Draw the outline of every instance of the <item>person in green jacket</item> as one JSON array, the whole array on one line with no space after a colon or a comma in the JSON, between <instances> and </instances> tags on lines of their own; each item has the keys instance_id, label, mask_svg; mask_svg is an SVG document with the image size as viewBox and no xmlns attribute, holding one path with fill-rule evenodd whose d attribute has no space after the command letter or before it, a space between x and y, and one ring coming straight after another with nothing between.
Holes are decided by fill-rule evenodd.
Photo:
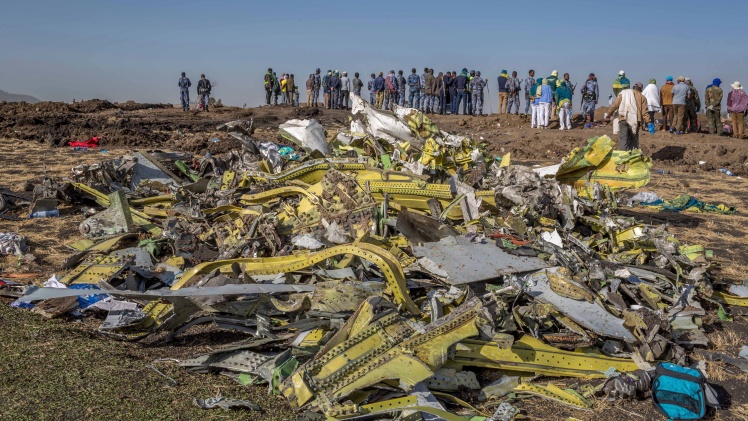
<instances>
[{"instance_id":1,"label":"person in green jacket","mask_svg":"<svg viewBox=\"0 0 748 421\"><path fill-rule=\"evenodd\" d=\"M626 78L624 70L621 70L617 79L613 83L614 97L617 97L620 92L625 89L630 89L630 81Z\"/></svg>"},{"instance_id":2,"label":"person in green jacket","mask_svg":"<svg viewBox=\"0 0 748 421\"><path fill-rule=\"evenodd\" d=\"M554 93L554 100L559 114L560 130L570 130L571 128L572 100L571 102L572 95L570 90L567 86L565 81L561 81L559 86L556 89Z\"/></svg>"}]
</instances>

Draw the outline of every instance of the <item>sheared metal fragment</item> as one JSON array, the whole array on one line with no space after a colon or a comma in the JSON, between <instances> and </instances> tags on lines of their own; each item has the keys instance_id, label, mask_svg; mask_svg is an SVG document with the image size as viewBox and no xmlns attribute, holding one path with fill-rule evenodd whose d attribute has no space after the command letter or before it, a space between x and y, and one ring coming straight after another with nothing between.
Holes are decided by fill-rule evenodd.
<instances>
[{"instance_id":1,"label":"sheared metal fragment","mask_svg":"<svg viewBox=\"0 0 748 421\"><path fill-rule=\"evenodd\" d=\"M394 313L385 316L318 356L303 366L284 383L282 392L294 407L302 407L317 395L317 400L334 402L354 391L388 379L399 379L401 387L408 389L431 376L445 361L447 347L464 338L479 334L478 326L488 322L480 300L474 297L446 316L428 325L420 331L416 331L402 318ZM333 410L333 406L322 406L326 413Z\"/></svg>"}]
</instances>

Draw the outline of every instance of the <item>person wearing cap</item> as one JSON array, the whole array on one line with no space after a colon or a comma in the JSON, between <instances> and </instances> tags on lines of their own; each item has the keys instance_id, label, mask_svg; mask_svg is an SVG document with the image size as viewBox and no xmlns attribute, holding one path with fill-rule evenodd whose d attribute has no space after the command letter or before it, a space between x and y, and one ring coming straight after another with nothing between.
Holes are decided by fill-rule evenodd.
<instances>
[{"instance_id":1,"label":"person wearing cap","mask_svg":"<svg viewBox=\"0 0 748 421\"><path fill-rule=\"evenodd\" d=\"M206 78L204 74L201 74L201 78L198 82L197 88L199 100L202 107L202 111L207 112L212 88L210 81Z\"/></svg>"},{"instance_id":2,"label":"person wearing cap","mask_svg":"<svg viewBox=\"0 0 748 421\"><path fill-rule=\"evenodd\" d=\"M313 76L312 93L312 103L314 107L318 107L319 92L321 85L321 72L319 68L317 68Z\"/></svg>"},{"instance_id":3,"label":"person wearing cap","mask_svg":"<svg viewBox=\"0 0 748 421\"><path fill-rule=\"evenodd\" d=\"M616 111L618 114L617 120L619 125L614 126L614 134L617 128L620 141L620 148L627 151L639 148L639 133L645 123L649 133L654 134L655 130L649 114L646 110L648 109L647 99L642 95L643 84L637 81L632 89L623 89L616 98L609 110L609 115L613 115Z\"/></svg>"},{"instance_id":4,"label":"person wearing cap","mask_svg":"<svg viewBox=\"0 0 748 421\"><path fill-rule=\"evenodd\" d=\"M660 90L660 102L662 106L662 122L660 128L663 132L672 128L674 120L673 97L672 91L674 87L673 78L672 76L666 76L666 82Z\"/></svg>"},{"instance_id":5,"label":"person wearing cap","mask_svg":"<svg viewBox=\"0 0 748 421\"><path fill-rule=\"evenodd\" d=\"M697 115L701 108L701 102L697 90L693 86L691 79L687 77L685 79L685 83L689 88L689 95L686 106L686 120L688 123L687 132L692 133L697 133L699 130L699 125Z\"/></svg>"},{"instance_id":6,"label":"person wearing cap","mask_svg":"<svg viewBox=\"0 0 748 421\"><path fill-rule=\"evenodd\" d=\"M594 115L596 104L598 103L599 93L599 86L596 77L594 73L590 73L587 80L581 90L582 100L582 113L585 123L585 128L591 128L594 121Z\"/></svg>"},{"instance_id":7,"label":"person wearing cap","mask_svg":"<svg viewBox=\"0 0 748 421\"><path fill-rule=\"evenodd\" d=\"M557 70L553 70L550 76L546 78L547 82L551 89L552 93L555 93L556 88L559 86L558 72ZM556 106L555 99L552 95L552 102L550 108L550 113L549 117L556 117Z\"/></svg>"},{"instance_id":8,"label":"person wearing cap","mask_svg":"<svg viewBox=\"0 0 748 421\"><path fill-rule=\"evenodd\" d=\"M483 105L483 90L486 85L486 83L481 77L480 71L476 71L475 75L470 82L473 107L473 115L482 115Z\"/></svg>"},{"instance_id":9,"label":"person wearing cap","mask_svg":"<svg viewBox=\"0 0 748 421\"><path fill-rule=\"evenodd\" d=\"M271 103L272 90L274 82L274 80L272 68L268 68L267 72L264 76L264 85L266 97L266 105L270 105Z\"/></svg>"},{"instance_id":10,"label":"person wearing cap","mask_svg":"<svg viewBox=\"0 0 748 421\"><path fill-rule=\"evenodd\" d=\"M630 81L626 78L625 73L622 69L618 74L618 77L614 81L612 87L613 87L614 95L617 97L620 92L624 89L630 89Z\"/></svg>"},{"instance_id":11,"label":"person wearing cap","mask_svg":"<svg viewBox=\"0 0 748 421\"><path fill-rule=\"evenodd\" d=\"M730 86L734 89L728 94L727 103L727 110L731 115L731 119L733 131L733 137L741 139L744 135L744 120L746 112L748 109L748 96L744 91L742 85L736 81Z\"/></svg>"},{"instance_id":12,"label":"person wearing cap","mask_svg":"<svg viewBox=\"0 0 748 421\"><path fill-rule=\"evenodd\" d=\"M720 87L721 83L721 79L715 78L710 86L706 87L704 105L706 110L707 122L709 133L713 135L722 133L721 126L722 128L721 117L721 105L723 97L723 91Z\"/></svg>"},{"instance_id":13,"label":"person wearing cap","mask_svg":"<svg viewBox=\"0 0 748 421\"><path fill-rule=\"evenodd\" d=\"M676 79L678 83L674 86L672 91L673 97L673 104L674 120L673 127L670 128L670 132L679 135L683 133L685 129L686 119L686 107L690 92L689 86L685 82L685 77L680 76Z\"/></svg>"},{"instance_id":14,"label":"person wearing cap","mask_svg":"<svg viewBox=\"0 0 748 421\"><path fill-rule=\"evenodd\" d=\"M498 79L498 113L503 114L507 113L507 109L509 93L507 85L508 79L508 75L506 70L502 70Z\"/></svg>"},{"instance_id":15,"label":"person wearing cap","mask_svg":"<svg viewBox=\"0 0 748 421\"><path fill-rule=\"evenodd\" d=\"M524 79L523 84L524 84L526 104L525 110L525 114L528 114L529 110L530 110L534 103L535 92L534 87L536 83L534 70L530 69L528 73L528 77Z\"/></svg>"},{"instance_id":16,"label":"person wearing cap","mask_svg":"<svg viewBox=\"0 0 748 421\"><path fill-rule=\"evenodd\" d=\"M180 101L184 112L189 110L189 87L191 87L191 83L185 72L181 72L181 77L178 81L178 86L180 89Z\"/></svg>"},{"instance_id":17,"label":"person wearing cap","mask_svg":"<svg viewBox=\"0 0 748 421\"><path fill-rule=\"evenodd\" d=\"M340 97L340 107L345 110L349 110L349 105L350 91L351 87L350 80L348 77L347 72L343 72L341 80Z\"/></svg>"},{"instance_id":18,"label":"person wearing cap","mask_svg":"<svg viewBox=\"0 0 748 421\"><path fill-rule=\"evenodd\" d=\"M650 79L648 85L644 89L642 93L647 100L648 108L648 112L650 116L650 120L654 123L655 119L654 114L661 111L660 98L660 93L656 83L656 79Z\"/></svg>"}]
</instances>

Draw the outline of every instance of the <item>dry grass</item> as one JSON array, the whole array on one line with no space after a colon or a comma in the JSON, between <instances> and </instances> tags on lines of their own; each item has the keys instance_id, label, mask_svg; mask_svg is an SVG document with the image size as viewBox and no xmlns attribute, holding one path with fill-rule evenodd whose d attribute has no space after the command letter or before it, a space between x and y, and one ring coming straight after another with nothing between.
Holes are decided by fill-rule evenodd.
<instances>
[{"instance_id":1,"label":"dry grass","mask_svg":"<svg viewBox=\"0 0 748 421\"><path fill-rule=\"evenodd\" d=\"M745 338L738 333L730 327L725 326L722 329L706 334L712 344L713 350L719 352L732 352L742 347L745 343Z\"/></svg>"}]
</instances>

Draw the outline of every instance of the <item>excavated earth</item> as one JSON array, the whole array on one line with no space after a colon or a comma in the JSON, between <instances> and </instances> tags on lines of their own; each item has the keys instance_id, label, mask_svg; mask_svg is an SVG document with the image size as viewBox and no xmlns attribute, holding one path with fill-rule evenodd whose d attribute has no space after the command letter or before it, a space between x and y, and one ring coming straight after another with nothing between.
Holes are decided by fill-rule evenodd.
<instances>
[{"instance_id":1,"label":"excavated earth","mask_svg":"<svg viewBox=\"0 0 748 421\"><path fill-rule=\"evenodd\" d=\"M0 391L1 419L125 419L212 419L287 420L296 418L282 397L267 395L265 386L244 387L225 377L193 374L167 362L169 358L184 358L238 339L233 333L195 329L173 343L122 343L95 334L99 321L89 317L79 324L66 320L47 320L36 314L9 308L7 298L0 303ZM239 119L253 121L254 138L285 143L279 136L278 125L292 118L319 120L331 138L338 130L345 130L354 116L345 111L284 107L216 108L207 113L181 111L168 104L113 103L93 99L75 104L55 103L0 103L0 186L19 192L30 183L41 183L45 172L54 179L66 176L73 165L107 160L137 148L219 154L240 146L228 133L215 130L220 123ZM658 131L654 136L643 132L640 142L643 152L653 160L652 182L639 191L653 191L666 200L685 193L710 203L725 203L738 209L736 214L665 213L639 207L618 210L652 224L667 224L682 243L704 245L715 253L715 282L741 283L748 272L748 219L745 211L748 207L748 141L700 133L677 136ZM499 115L476 117L431 115L440 129L481 139L495 156L510 152L513 162L544 165L558 163L571 149L584 145L589 137L607 134L615 140L610 125L600 124L592 129L558 130L558 120L552 121L550 130L530 129L527 116ZM14 232L27 236L33 260L20 260L12 256L0 257L0 273L35 273L34 277L22 282L42 282L55 272L61 274L60 263L71 252L64 245L81 238L77 226L85 217L74 209L61 208L62 218L13 220L0 220L0 232ZM593 412L576 411L535 397L515 403L533 420L565 420L570 416L583 420L637 420L664 419L655 413L649 400L608 404L599 398ZM726 364L709 362L706 368L711 380L731 397L731 408L708 416L714 420L748 420L748 375ZM741 308L732 308L734 322L721 321L711 307L703 327L715 350L735 355L748 340L748 320ZM218 396L255 400L265 412L199 410L191 399ZM92 136L101 137L101 148L85 152L64 146L71 140L84 140ZM583 379L541 379L570 387L587 383ZM167 359L154 367L178 381L176 387L148 366L158 359ZM472 393L459 393L460 397L482 409ZM480 375L488 379L495 373L485 369ZM734 172L732 177L718 171L722 167ZM23 209L13 214L23 217ZM575 127L582 126L576 116Z\"/></svg>"}]
</instances>

